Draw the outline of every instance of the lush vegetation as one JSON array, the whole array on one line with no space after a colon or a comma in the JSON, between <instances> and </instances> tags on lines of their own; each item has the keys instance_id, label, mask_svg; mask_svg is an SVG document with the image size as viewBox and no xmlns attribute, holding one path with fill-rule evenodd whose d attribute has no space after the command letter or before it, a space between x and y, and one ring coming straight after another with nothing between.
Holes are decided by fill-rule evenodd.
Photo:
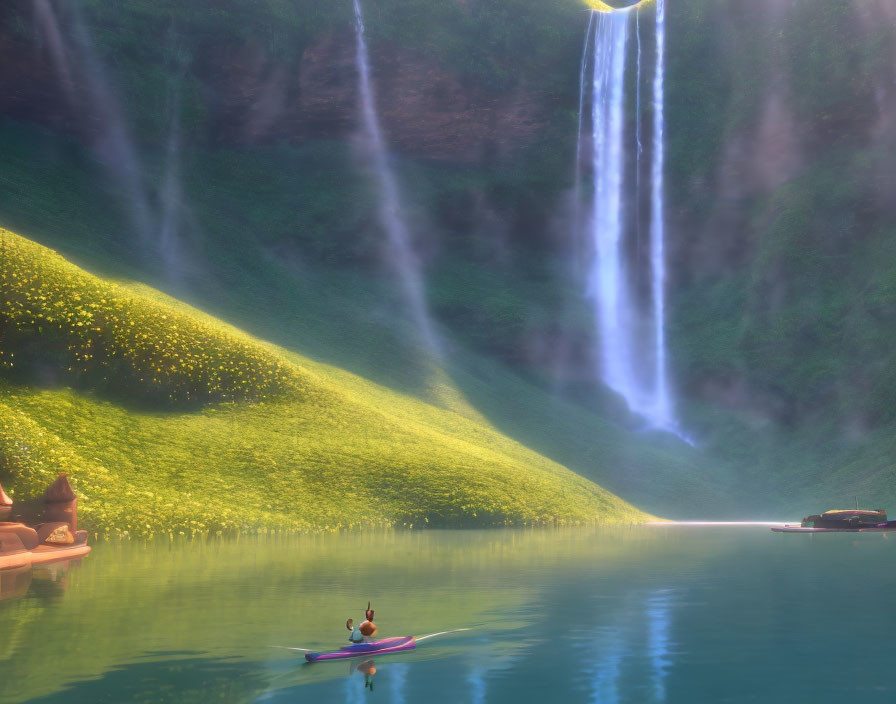
<instances>
[{"instance_id":1,"label":"lush vegetation","mask_svg":"<svg viewBox=\"0 0 896 704\"><path fill-rule=\"evenodd\" d=\"M165 412L121 406L101 376L78 376L90 393L15 383L14 366L4 372L0 420L0 476L14 498L38 493L57 472L69 472L81 497L84 522L95 531L140 535L257 530L325 530L397 525L522 525L633 521L644 515L597 486L503 436L468 407L461 396L436 375L430 385L432 394L455 406L455 411L440 409L262 343L149 289L109 284L73 266L49 250L6 231L5 291L12 293L3 345L20 343L19 326L27 331L31 345L64 331L68 346L79 350L84 340L98 340L118 351L120 322L135 323L127 340L139 339L141 353L128 356L132 365L156 364L160 348L168 360L187 351L171 346L169 320L176 320L178 335L194 349L214 354L214 368L225 366L220 360L254 360L251 375L235 361L237 394L227 403L208 403L199 410ZM219 377L201 372L163 377L202 389L200 381ZM292 381L270 394L269 378ZM90 324L79 326L80 308L91 312ZM30 307L19 307L16 293L27 292ZM151 389L157 382L149 375L141 382ZM93 313L112 310L119 314L102 317ZM89 387L92 377L104 382ZM90 370L94 356L83 361Z\"/></svg>"},{"instance_id":2,"label":"lush vegetation","mask_svg":"<svg viewBox=\"0 0 896 704\"><path fill-rule=\"evenodd\" d=\"M896 33L883 8L837 0L800 2L765 10L736 3L693 3L671 13L670 94L669 127L676 228L689 236L678 239L671 330L676 376L690 401L683 406L690 425L711 452L734 461L752 490L786 498L794 504L847 504L852 496L884 505L896 498L892 484L895 383L890 367L893 333L896 210L892 206L895 182L884 164L896 141L896 128L883 86L892 80Z\"/></svg>"},{"instance_id":3,"label":"lush vegetation","mask_svg":"<svg viewBox=\"0 0 896 704\"><path fill-rule=\"evenodd\" d=\"M214 401L259 400L301 389L301 374L243 333L173 307L163 307L151 299L89 275L39 245L0 228L0 340L0 364L9 376L30 382L48 369L69 385L93 389L138 402L145 400L175 405Z\"/></svg>"}]
</instances>

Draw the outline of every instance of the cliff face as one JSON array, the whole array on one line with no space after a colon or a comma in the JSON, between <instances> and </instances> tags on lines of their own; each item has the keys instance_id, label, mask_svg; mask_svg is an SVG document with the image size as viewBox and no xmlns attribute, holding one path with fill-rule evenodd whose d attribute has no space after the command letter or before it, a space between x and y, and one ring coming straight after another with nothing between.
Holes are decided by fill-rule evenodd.
<instances>
[{"instance_id":1,"label":"cliff face","mask_svg":"<svg viewBox=\"0 0 896 704\"><path fill-rule=\"evenodd\" d=\"M8 15L0 26L0 114L61 130L74 130L72 111L60 91L60 84L54 75L51 63L49 46L53 40L62 41L54 32L58 27L49 29L44 46L39 45L32 41L36 25L10 22Z\"/></svg>"},{"instance_id":2,"label":"cliff face","mask_svg":"<svg viewBox=\"0 0 896 704\"><path fill-rule=\"evenodd\" d=\"M674 188L680 219L693 229L696 216L705 216L702 228L678 239L680 253L675 269L686 275L707 270L706 261L690 247L706 251L720 271L743 263L727 255L714 257L712 250L727 246L745 256L751 249L738 242L737 233L750 230L751 202L768 197L836 152L859 151L883 146L896 139L896 42L891 20L892 8L877 2L859 4L830 0L822 5L763 0L746 10L735 3L689 4L689 11L673 16L671 100L678 103L701 89L706 93L701 112L717 114L697 116L684 109L670 111L670 137L676 150L714 148L697 162L681 159L670 167L681 172ZM868 179L863 188L879 206L891 201L896 180L879 171L880 178ZM689 38L701 31L714 38L695 47ZM684 54L676 55L676 35L684 40ZM701 53L710 60L700 61Z\"/></svg>"},{"instance_id":3,"label":"cliff face","mask_svg":"<svg viewBox=\"0 0 896 704\"><path fill-rule=\"evenodd\" d=\"M284 142L300 143L316 139L349 139L356 130L358 108L354 34L344 31L312 34L297 57L274 55L268 44L254 36L238 36L190 47L189 66L181 69L169 62L169 81L185 81L202 102L203 130L207 139L220 146L230 144L245 147ZM496 95L467 81L455 71L418 50L382 42L375 45L372 60L380 116L393 149L416 159L467 163L510 154L538 139L545 129L551 106L543 85L522 85ZM105 48L90 45L78 23L86 20L60 10L47 0L34 3L30 14L23 2L13 3L18 21L0 24L0 114L83 137L96 138L106 127L103 106L92 100L96 55Z\"/></svg>"},{"instance_id":4,"label":"cliff face","mask_svg":"<svg viewBox=\"0 0 896 704\"><path fill-rule=\"evenodd\" d=\"M884 156L896 146L896 38L890 5L876 2L860 4L832 0L820 3L762 0L746 9L734 3L716 3L681 13L672 32L673 96L704 91L704 115L671 109L669 134L677 160L673 220L674 335L678 349L677 376L689 396L791 425L823 421L843 427L873 428L891 417L881 400L896 393L882 367L892 307L889 281L896 263L887 244L896 226L896 182ZM675 55L675 37L685 41L700 31L715 36L711 44L692 45L692 52ZM699 162L687 158L689 148L702 152ZM709 49L713 59L700 62L699 53Z\"/></svg>"},{"instance_id":5,"label":"cliff face","mask_svg":"<svg viewBox=\"0 0 896 704\"><path fill-rule=\"evenodd\" d=\"M399 152L417 159L434 159L452 162L475 162L491 155L506 155L534 141L546 124L546 98L537 88L519 88L496 97L480 89L465 85L459 76L424 55L393 45L378 45L372 59L379 112L391 146ZM210 95L216 96L212 119L214 133L226 141L254 144L325 138L349 138L356 129L358 107L354 36L350 34L329 34L317 38L303 52L297 65L271 59L260 46L248 44L223 53L217 66L212 61L205 65L202 80Z\"/></svg>"}]
</instances>

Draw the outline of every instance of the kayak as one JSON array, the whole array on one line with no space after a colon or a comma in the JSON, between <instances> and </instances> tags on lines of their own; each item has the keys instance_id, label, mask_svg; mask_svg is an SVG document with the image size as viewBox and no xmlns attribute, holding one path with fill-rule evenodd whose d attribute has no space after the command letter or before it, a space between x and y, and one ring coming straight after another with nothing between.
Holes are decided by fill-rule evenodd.
<instances>
[{"instance_id":1,"label":"kayak","mask_svg":"<svg viewBox=\"0 0 896 704\"><path fill-rule=\"evenodd\" d=\"M315 662L344 659L363 656L388 654L416 649L416 638L412 636L403 636L344 646L337 651L319 652L305 652L305 657L308 662Z\"/></svg>"},{"instance_id":2,"label":"kayak","mask_svg":"<svg viewBox=\"0 0 896 704\"><path fill-rule=\"evenodd\" d=\"M469 627L437 632L419 636L410 636L394 637L373 641L342 646L338 651L318 652L307 648L273 645L269 647L304 653L307 662L314 662L393 653L415 649L418 642L432 638L449 634L463 632L471 630Z\"/></svg>"},{"instance_id":3,"label":"kayak","mask_svg":"<svg viewBox=\"0 0 896 704\"><path fill-rule=\"evenodd\" d=\"M406 642L412 636L404 636L400 637L392 637L375 641L371 641L358 643L354 643L340 647L340 651L362 652L361 653L376 651Z\"/></svg>"}]
</instances>

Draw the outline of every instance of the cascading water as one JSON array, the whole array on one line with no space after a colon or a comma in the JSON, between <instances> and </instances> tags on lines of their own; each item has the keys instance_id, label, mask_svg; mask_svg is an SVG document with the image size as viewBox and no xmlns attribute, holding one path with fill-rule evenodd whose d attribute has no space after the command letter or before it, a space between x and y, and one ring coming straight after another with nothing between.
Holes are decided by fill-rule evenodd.
<instances>
[{"instance_id":1,"label":"cascading water","mask_svg":"<svg viewBox=\"0 0 896 704\"><path fill-rule=\"evenodd\" d=\"M91 102L103 121L103 130L96 146L103 163L110 171L117 182L124 188L133 227L145 245L150 243L156 228L143 181L143 169L130 135L126 120L112 91L102 63L97 55L77 3L70 6L72 26L77 41L76 50L80 58L80 65Z\"/></svg>"},{"instance_id":2,"label":"cascading water","mask_svg":"<svg viewBox=\"0 0 896 704\"><path fill-rule=\"evenodd\" d=\"M596 13L591 12L589 16L589 20L586 30L579 79L579 94L577 138L574 177L574 226L578 229L581 225L580 211L581 197L582 158L583 116L588 49L594 24L594 17Z\"/></svg>"},{"instance_id":3,"label":"cascading water","mask_svg":"<svg viewBox=\"0 0 896 704\"><path fill-rule=\"evenodd\" d=\"M642 92L641 88L642 62L642 50L640 20L640 12L635 12L636 26L637 53L636 74L636 132L635 136L636 148L635 183L635 215L636 261L641 261L641 245L642 229L641 206L641 176L643 148L642 133Z\"/></svg>"},{"instance_id":4,"label":"cascading water","mask_svg":"<svg viewBox=\"0 0 896 704\"><path fill-rule=\"evenodd\" d=\"M592 119L594 197L590 224L593 259L588 278L588 294L594 303L600 335L602 373L607 384L628 398L635 383L632 372L632 315L625 259L622 255L624 160L623 142L624 126L623 115L626 44L628 35L627 15L623 13L600 13L596 21L593 45Z\"/></svg>"},{"instance_id":5,"label":"cascading water","mask_svg":"<svg viewBox=\"0 0 896 704\"><path fill-rule=\"evenodd\" d=\"M664 71L665 15L664 0L656 0L656 63L653 78L653 116L650 179L650 301L639 295L641 270L640 215L641 158L643 150L641 122L641 40L639 19L637 24L636 131L634 142L626 142L626 72L628 36L631 11L593 12L589 22L594 24L591 46L586 42L583 68L590 48L593 57L592 78L590 85L593 195L590 206L590 219L583 228L589 249L587 295L593 306L599 338L600 368L604 383L624 397L630 409L658 428L675 431L668 381L665 332L664 151ZM579 167L587 83L580 82L580 132L577 147L576 190L580 190ZM635 178L626 179L627 144L634 144ZM636 239L634 247L628 245L631 231ZM634 194L626 192L633 182Z\"/></svg>"},{"instance_id":6,"label":"cascading water","mask_svg":"<svg viewBox=\"0 0 896 704\"><path fill-rule=\"evenodd\" d=\"M657 426L669 428L674 426L668 385L666 355L665 322L665 266L664 187L664 119L665 35L665 0L656 0L656 60L653 87L653 145L651 177L651 268L652 278L655 376L653 397L647 415Z\"/></svg>"},{"instance_id":7,"label":"cascading water","mask_svg":"<svg viewBox=\"0 0 896 704\"><path fill-rule=\"evenodd\" d=\"M184 206L180 167L181 135L180 119L181 115L181 102L179 81L170 90L170 105L169 109L170 117L169 135L166 147L164 172L160 194L161 206L161 214L159 230L159 247L161 256L172 278L182 273L176 263L181 261L179 242L179 228Z\"/></svg>"},{"instance_id":8,"label":"cascading water","mask_svg":"<svg viewBox=\"0 0 896 704\"><path fill-rule=\"evenodd\" d=\"M160 259L170 277L175 277L181 265L175 239L176 215L181 199L180 183L176 161L179 156L179 108L175 107L171 135L166 153L167 161L161 196L163 211L160 216L155 212L144 175L144 169L128 125L126 117L116 96L77 2L66 4L65 14L59 15L50 0L35 0L34 9L36 23L45 37L53 65L64 93L78 115L94 115L99 119L101 128L93 141L93 147L110 178L122 192L125 208L132 229L145 253ZM69 25L70 35L64 34L61 28Z\"/></svg>"},{"instance_id":9,"label":"cascading water","mask_svg":"<svg viewBox=\"0 0 896 704\"><path fill-rule=\"evenodd\" d=\"M387 150L377 114L362 12L359 0L354 0L355 25L357 42L356 59L364 138L379 189L379 213L381 225L386 233L388 254L397 272L401 287L415 325L427 349L436 356L440 356L440 346L431 322L426 303L420 262L413 248L410 233L402 214L402 207L396 178L389 163Z\"/></svg>"}]
</instances>

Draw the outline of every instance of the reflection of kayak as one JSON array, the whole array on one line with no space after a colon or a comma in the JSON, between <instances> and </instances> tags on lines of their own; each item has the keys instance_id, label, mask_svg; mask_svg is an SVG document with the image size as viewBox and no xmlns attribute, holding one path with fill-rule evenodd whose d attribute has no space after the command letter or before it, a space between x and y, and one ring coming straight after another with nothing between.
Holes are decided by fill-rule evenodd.
<instances>
[{"instance_id":1,"label":"reflection of kayak","mask_svg":"<svg viewBox=\"0 0 896 704\"><path fill-rule=\"evenodd\" d=\"M872 525L860 528L856 527L832 528L804 526L797 524L790 524L772 528L772 532L791 533L847 533L870 532L887 532L896 530L896 525L892 522L888 522L888 524Z\"/></svg>"},{"instance_id":2,"label":"reflection of kayak","mask_svg":"<svg viewBox=\"0 0 896 704\"><path fill-rule=\"evenodd\" d=\"M416 640L414 636L406 636L383 639L375 641L344 646L339 651L319 652L309 652L304 655L308 662L314 662L344 659L362 656L379 655L411 650L416 647Z\"/></svg>"}]
</instances>

